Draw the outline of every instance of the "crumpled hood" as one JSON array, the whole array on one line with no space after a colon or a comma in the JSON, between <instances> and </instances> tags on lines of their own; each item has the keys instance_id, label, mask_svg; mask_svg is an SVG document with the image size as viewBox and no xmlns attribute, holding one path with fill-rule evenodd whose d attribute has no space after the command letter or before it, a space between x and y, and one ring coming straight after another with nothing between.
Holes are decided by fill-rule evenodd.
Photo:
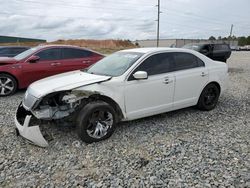
<instances>
[{"instance_id":1,"label":"crumpled hood","mask_svg":"<svg viewBox=\"0 0 250 188\"><path fill-rule=\"evenodd\" d=\"M78 71L74 71L61 74L50 77L37 81L30 85L28 89L28 93L37 98L39 98L48 94L51 93L58 91L69 90L86 85L92 84L108 80L112 77L110 76L104 76L91 74L83 72L79 70Z\"/></svg>"},{"instance_id":2,"label":"crumpled hood","mask_svg":"<svg viewBox=\"0 0 250 188\"><path fill-rule=\"evenodd\" d=\"M13 58L5 57L0 57L0 65L4 65L17 63L18 61Z\"/></svg>"}]
</instances>

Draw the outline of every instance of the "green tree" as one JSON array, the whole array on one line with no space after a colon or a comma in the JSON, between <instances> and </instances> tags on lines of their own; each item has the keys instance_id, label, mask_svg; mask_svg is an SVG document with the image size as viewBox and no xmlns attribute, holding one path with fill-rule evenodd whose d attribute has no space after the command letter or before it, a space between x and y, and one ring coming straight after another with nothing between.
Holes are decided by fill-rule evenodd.
<instances>
[{"instance_id":1,"label":"green tree","mask_svg":"<svg viewBox=\"0 0 250 188\"><path fill-rule=\"evenodd\" d=\"M250 45L250 37L249 35L246 39L246 44L249 45Z\"/></svg>"},{"instance_id":2,"label":"green tree","mask_svg":"<svg viewBox=\"0 0 250 188\"><path fill-rule=\"evenodd\" d=\"M239 46L243 46L247 44L247 38L244 36L240 37L238 37L238 42Z\"/></svg>"},{"instance_id":3,"label":"green tree","mask_svg":"<svg viewBox=\"0 0 250 188\"><path fill-rule=\"evenodd\" d=\"M211 36L210 35L209 40L215 40L217 39L213 36Z\"/></svg>"}]
</instances>

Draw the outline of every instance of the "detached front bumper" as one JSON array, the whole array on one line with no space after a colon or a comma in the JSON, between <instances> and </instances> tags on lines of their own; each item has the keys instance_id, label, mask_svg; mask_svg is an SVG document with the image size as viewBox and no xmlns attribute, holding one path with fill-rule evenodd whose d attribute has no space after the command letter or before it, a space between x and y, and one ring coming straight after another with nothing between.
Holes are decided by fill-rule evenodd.
<instances>
[{"instance_id":1,"label":"detached front bumper","mask_svg":"<svg viewBox=\"0 0 250 188\"><path fill-rule=\"evenodd\" d=\"M38 125L30 126L30 122L33 115L23 107L22 103L21 103L18 108L16 112L15 119L15 123L17 131L17 133L31 142L36 145L42 147L47 147L48 145L48 143L43 136Z\"/></svg>"}]
</instances>

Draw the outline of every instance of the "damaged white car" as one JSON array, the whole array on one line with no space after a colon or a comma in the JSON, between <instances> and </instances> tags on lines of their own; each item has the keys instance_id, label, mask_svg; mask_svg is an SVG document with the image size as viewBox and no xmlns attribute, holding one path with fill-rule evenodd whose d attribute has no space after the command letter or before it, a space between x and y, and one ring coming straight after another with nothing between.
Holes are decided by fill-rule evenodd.
<instances>
[{"instance_id":1,"label":"damaged white car","mask_svg":"<svg viewBox=\"0 0 250 188\"><path fill-rule=\"evenodd\" d=\"M39 122L44 121L61 120L58 122L68 121L77 126L77 133L82 140L88 143L99 141L110 137L114 131L117 123L121 121L131 120L166 112L191 106L196 106L202 110L210 110L214 108L222 91L226 88L228 76L228 68L225 63L214 61L199 53L188 49L160 48L138 48L117 52L101 60L88 69L66 73L43 79L32 84L26 92L23 101L19 106L16 113L15 122L18 134L24 137L35 144L42 147L48 146L48 142L43 136L39 127Z\"/></svg>"}]
</instances>

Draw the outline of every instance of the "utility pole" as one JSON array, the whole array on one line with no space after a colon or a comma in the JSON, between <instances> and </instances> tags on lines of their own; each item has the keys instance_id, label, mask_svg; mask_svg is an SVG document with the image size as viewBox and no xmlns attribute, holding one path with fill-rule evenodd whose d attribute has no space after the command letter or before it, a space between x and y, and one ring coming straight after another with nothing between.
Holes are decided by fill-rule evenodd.
<instances>
[{"instance_id":1,"label":"utility pole","mask_svg":"<svg viewBox=\"0 0 250 188\"><path fill-rule=\"evenodd\" d=\"M161 14L160 9L160 0L158 0L158 5L156 5L158 8L158 13L157 26L157 47L159 47L159 34L160 30L159 32L160 28L160 12Z\"/></svg>"},{"instance_id":2,"label":"utility pole","mask_svg":"<svg viewBox=\"0 0 250 188\"><path fill-rule=\"evenodd\" d=\"M230 31L230 39L232 37L233 27L234 25L232 23Z\"/></svg>"}]
</instances>

